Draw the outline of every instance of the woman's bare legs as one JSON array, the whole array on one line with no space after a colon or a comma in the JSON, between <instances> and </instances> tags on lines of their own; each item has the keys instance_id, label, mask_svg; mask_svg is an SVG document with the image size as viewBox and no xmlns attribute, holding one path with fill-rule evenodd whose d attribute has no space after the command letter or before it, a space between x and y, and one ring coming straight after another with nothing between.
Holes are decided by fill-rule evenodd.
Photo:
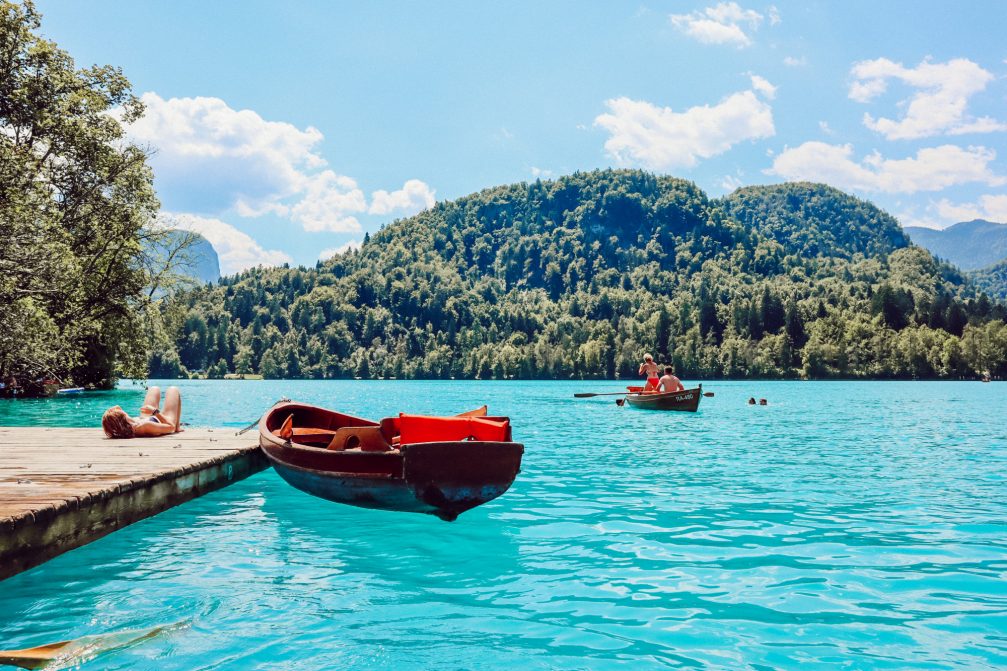
<instances>
[{"instance_id":1,"label":"woman's bare legs","mask_svg":"<svg viewBox=\"0 0 1007 671\"><path fill-rule=\"evenodd\" d=\"M160 406L161 394L160 390L158 386L152 386L148 388L144 401L139 413L142 418L154 414ZM147 406L155 409L153 410L147 409Z\"/></svg>"},{"instance_id":2,"label":"woman's bare legs","mask_svg":"<svg viewBox=\"0 0 1007 671\"><path fill-rule=\"evenodd\" d=\"M181 419L181 399L179 389L173 386L168 388L165 394L165 402L162 414L169 423L174 423L175 432L180 431Z\"/></svg>"}]
</instances>

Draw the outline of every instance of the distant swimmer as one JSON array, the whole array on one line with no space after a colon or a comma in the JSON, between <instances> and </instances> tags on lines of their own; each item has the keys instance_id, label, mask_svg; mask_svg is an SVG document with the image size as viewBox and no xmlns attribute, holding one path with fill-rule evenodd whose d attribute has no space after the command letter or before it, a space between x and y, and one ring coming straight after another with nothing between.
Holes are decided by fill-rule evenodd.
<instances>
[{"instance_id":1,"label":"distant swimmer","mask_svg":"<svg viewBox=\"0 0 1007 671\"><path fill-rule=\"evenodd\" d=\"M762 397L759 401L759 405L761 406L765 406L768 405L767 399L763 398Z\"/></svg>"},{"instance_id":2,"label":"distant swimmer","mask_svg":"<svg viewBox=\"0 0 1007 671\"><path fill-rule=\"evenodd\" d=\"M747 403L750 405L755 405L756 403L756 401L754 397L750 397Z\"/></svg>"}]
</instances>

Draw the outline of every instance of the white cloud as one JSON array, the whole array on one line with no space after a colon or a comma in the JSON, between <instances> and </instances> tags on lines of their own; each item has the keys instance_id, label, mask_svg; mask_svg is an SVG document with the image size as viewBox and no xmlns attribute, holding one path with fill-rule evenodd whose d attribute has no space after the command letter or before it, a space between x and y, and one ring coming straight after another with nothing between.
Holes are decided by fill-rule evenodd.
<instances>
[{"instance_id":1,"label":"white cloud","mask_svg":"<svg viewBox=\"0 0 1007 671\"><path fill-rule=\"evenodd\" d=\"M788 56L783 59L784 66L793 67L802 67L807 66L808 62L805 57L796 57Z\"/></svg>"},{"instance_id":2,"label":"white cloud","mask_svg":"<svg viewBox=\"0 0 1007 671\"><path fill-rule=\"evenodd\" d=\"M743 182L737 177L733 175L727 175L721 180L720 185L725 191L730 192L735 190L743 185Z\"/></svg>"},{"instance_id":3,"label":"white cloud","mask_svg":"<svg viewBox=\"0 0 1007 671\"><path fill-rule=\"evenodd\" d=\"M539 167L532 166L530 171L533 177L538 178L549 178L554 174L552 170L537 168Z\"/></svg>"},{"instance_id":4,"label":"white cloud","mask_svg":"<svg viewBox=\"0 0 1007 671\"><path fill-rule=\"evenodd\" d=\"M636 101L624 97L605 101L610 113L599 115L594 124L607 130L611 136L605 143L606 153L620 164L637 164L656 170L695 166L698 160L724 153L740 141L772 137L775 133L771 108L751 90L730 95L718 104L693 107L681 113L643 101Z\"/></svg>"},{"instance_id":5,"label":"white cloud","mask_svg":"<svg viewBox=\"0 0 1007 671\"><path fill-rule=\"evenodd\" d=\"M352 249L359 249L363 243L359 240L353 239L337 247L324 249L319 254L319 260L327 260L338 254L342 254Z\"/></svg>"},{"instance_id":6,"label":"white cloud","mask_svg":"<svg viewBox=\"0 0 1007 671\"><path fill-rule=\"evenodd\" d=\"M955 203L946 198L936 202L932 201L919 213L916 207L910 206L898 214L898 218L903 227L916 226L940 230L957 223L979 219L1000 223L1007 223L1007 195L996 195L989 194L981 196L976 202Z\"/></svg>"},{"instance_id":7,"label":"white cloud","mask_svg":"<svg viewBox=\"0 0 1007 671\"><path fill-rule=\"evenodd\" d=\"M913 69L885 58L855 63L851 71L852 80L849 90L849 97L857 102L868 103L887 91L889 79L899 81L917 90L911 98L898 102L904 110L902 117L896 120L880 117L876 119L867 112L864 116L864 125L890 139L912 139L944 134L954 135L1007 130L1007 124L988 117L972 118L967 113L967 105L970 97L984 90L994 76L969 59L954 59L944 63L935 63L925 60Z\"/></svg>"},{"instance_id":8,"label":"white cloud","mask_svg":"<svg viewBox=\"0 0 1007 671\"><path fill-rule=\"evenodd\" d=\"M391 192L383 190L375 191L372 195L372 202L369 210L370 214L384 215L399 211L405 217L433 207L436 201L435 192L423 181L414 179L406 181L401 189Z\"/></svg>"},{"instance_id":9,"label":"white cloud","mask_svg":"<svg viewBox=\"0 0 1007 671\"><path fill-rule=\"evenodd\" d=\"M949 224L977 219L983 219L999 223L1007 223L1007 195L983 195L977 203L955 204L946 199L942 199L937 205L937 210L941 217L947 220Z\"/></svg>"},{"instance_id":10,"label":"white cloud","mask_svg":"<svg viewBox=\"0 0 1007 671\"><path fill-rule=\"evenodd\" d=\"M778 25L781 21L781 19L778 8L774 5L772 5L768 8L769 22L771 26Z\"/></svg>"},{"instance_id":11,"label":"white cloud","mask_svg":"<svg viewBox=\"0 0 1007 671\"><path fill-rule=\"evenodd\" d=\"M734 44L740 48L751 44L751 39L745 29L755 32L764 19L763 15L753 10L745 10L735 2L724 2L689 14L670 15L672 25L694 39L707 44ZM771 22L775 24L779 19L774 6L770 11Z\"/></svg>"},{"instance_id":12,"label":"white cloud","mask_svg":"<svg viewBox=\"0 0 1007 671\"><path fill-rule=\"evenodd\" d=\"M835 132L829 125L826 121L819 121L819 127L822 132L827 135L834 135Z\"/></svg>"},{"instance_id":13,"label":"white cloud","mask_svg":"<svg viewBox=\"0 0 1007 671\"><path fill-rule=\"evenodd\" d=\"M324 136L312 126L302 130L286 122L268 121L252 110L234 110L221 99L204 97L164 99L150 91L142 96L147 114L128 128L132 140L156 148L152 162L160 195L170 209L212 215L230 211L244 218L273 214L300 223L306 231L359 232L362 228L355 215L368 212L367 198L354 179L325 168L326 162L317 148ZM382 202L371 204L371 212L382 213L383 208L404 203L407 209L432 197L433 191L419 180L409 180L401 192L376 191L374 195Z\"/></svg>"},{"instance_id":14,"label":"white cloud","mask_svg":"<svg viewBox=\"0 0 1007 671\"><path fill-rule=\"evenodd\" d=\"M130 126L127 132L135 142L152 145L157 151L151 160L158 182L169 190L173 204L203 212L219 211L238 205L249 211L259 211L298 193L303 187L304 171L322 166L325 162L315 149L323 134L311 127L301 130L288 123L267 121L252 110L233 110L222 99L205 97L164 99L150 91L141 96L146 108L145 115Z\"/></svg>"},{"instance_id":15,"label":"white cloud","mask_svg":"<svg viewBox=\"0 0 1007 671\"><path fill-rule=\"evenodd\" d=\"M995 151L982 147L961 148L953 144L919 150L915 157L900 159L885 159L876 151L859 162L853 159L852 145L835 145L812 141L779 153L767 173L777 175L789 180L805 180L823 182L839 187L863 192L914 193L921 191L936 191L955 185L977 182L997 186L1007 183L1007 179L992 172L989 165L995 158Z\"/></svg>"},{"instance_id":16,"label":"white cloud","mask_svg":"<svg viewBox=\"0 0 1007 671\"><path fill-rule=\"evenodd\" d=\"M775 98L777 87L773 85L766 79L758 75L750 75L752 89L762 94L766 99L771 100Z\"/></svg>"},{"instance_id":17,"label":"white cloud","mask_svg":"<svg viewBox=\"0 0 1007 671\"><path fill-rule=\"evenodd\" d=\"M329 169L307 178L303 193L304 197L289 209L290 217L301 224L306 231L313 232L328 231L342 233L361 231L361 227L358 221L352 214L366 211L367 207L365 196L353 179L339 175Z\"/></svg>"},{"instance_id":18,"label":"white cloud","mask_svg":"<svg viewBox=\"0 0 1007 671\"><path fill-rule=\"evenodd\" d=\"M910 208L896 213L896 218L902 227L919 227L935 229L942 229L948 225L939 222L925 215L921 216L917 214L914 208Z\"/></svg>"},{"instance_id":19,"label":"white cloud","mask_svg":"<svg viewBox=\"0 0 1007 671\"><path fill-rule=\"evenodd\" d=\"M251 237L233 226L218 219L183 213L170 213L162 212L157 223L171 228L191 231L199 233L209 241L218 254L222 275L231 275L255 266L275 266L293 262L292 258L281 250L267 250L262 247Z\"/></svg>"}]
</instances>

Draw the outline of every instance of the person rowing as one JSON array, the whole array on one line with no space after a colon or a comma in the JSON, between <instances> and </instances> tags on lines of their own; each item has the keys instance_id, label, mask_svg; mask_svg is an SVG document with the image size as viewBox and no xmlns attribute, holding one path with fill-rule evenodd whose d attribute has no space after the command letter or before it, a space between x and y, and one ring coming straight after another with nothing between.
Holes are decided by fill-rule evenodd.
<instances>
[{"instance_id":1,"label":"person rowing","mask_svg":"<svg viewBox=\"0 0 1007 671\"><path fill-rule=\"evenodd\" d=\"M649 391L657 389L660 381L659 376L660 367L655 363L651 354L645 354L644 361L639 368L638 374L642 375L646 373L647 379L644 391Z\"/></svg>"}]
</instances>

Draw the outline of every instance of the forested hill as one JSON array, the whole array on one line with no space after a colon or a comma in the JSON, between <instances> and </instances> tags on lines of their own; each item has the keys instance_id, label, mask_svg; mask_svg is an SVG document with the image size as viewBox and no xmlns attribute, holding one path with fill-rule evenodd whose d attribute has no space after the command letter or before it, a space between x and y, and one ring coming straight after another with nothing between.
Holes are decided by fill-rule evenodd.
<instances>
[{"instance_id":1,"label":"forested hill","mask_svg":"<svg viewBox=\"0 0 1007 671\"><path fill-rule=\"evenodd\" d=\"M489 189L390 224L355 250L311 269L258 269L182 295L166 308L165 319L178 356L168 346L150 362L154 377L205 369L214 377L229 372L257 372L270 377L359 377L559 378L634 377L641 355L649 351L687 377L970 377L987 368L1007 373L1007 328L1004 308L976 295L959 273L909 242L895 220L874 206L826 186L802 183L742 189L721 200L710 199L691 182L635 171L609 170Z\"/></svg>"},{"instance_id":2,"label":"forested hill","mask_svg":"<svg viewBox=\"0 0 1007 671\"><path fill-rule=\"evenodd\" d=\"M1007 258L1004 261L982 269L970 272L969 277L980 290L984 291L990 296L998 300L1007 302Z\"/></svg>"},{"instance_id":3,"label":"forested hill","mask_svg":"<svg viewBox=\"0 0 1007 671\"><path fill-rule=\"evenodd\" d=\"M884 257L897 249L907 247L911 242L896 220L870 203L857 199L825 185L802 182L766 187L749 187L738 189L721 201L726 213L747 227L756 230L784 246L790 252L804 257L827 256L850 259L856 254Z\"/></svg>"}]
</instances>

